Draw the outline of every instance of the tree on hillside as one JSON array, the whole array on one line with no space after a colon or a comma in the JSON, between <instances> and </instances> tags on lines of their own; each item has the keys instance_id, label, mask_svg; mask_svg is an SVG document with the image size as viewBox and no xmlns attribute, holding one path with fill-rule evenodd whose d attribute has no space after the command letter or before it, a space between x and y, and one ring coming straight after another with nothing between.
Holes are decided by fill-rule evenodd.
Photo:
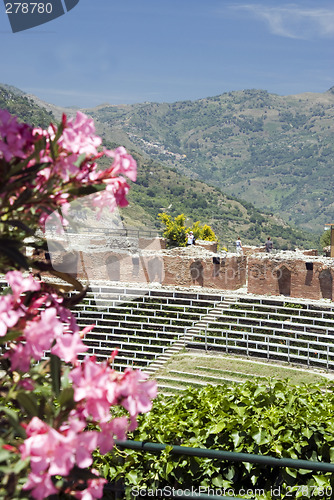
<instances>
[{"instance_id":1,"label":"tree on hillside","mask_svg":"<svg viewBox=\"0 0 334 500\"><path fill-rule=\"evenodd\" d=\"M325 230L321 237L320 238L320 244L322 248L326 247L330 245L331 235L331 230Z\"/></svg>"},{"instance_id":2,"label":"tree on hillside","mask_svg":"<svg viewBox=\"0 0 334 500\"><path fill-rule=\"evenodd\" d=\"M187 238L186 234L190 231L193 232L195 239L199 239L209 241L217 241L217 237L211 227L206 224L201 225L200 221L196 221L192 226L187 228L185 225L186 218L185 214L180 214L174 218L165 213L159 213L158 217L165 227L163 235L167 240L169 246L186 246Z\"/></svg>"}]
</instances>

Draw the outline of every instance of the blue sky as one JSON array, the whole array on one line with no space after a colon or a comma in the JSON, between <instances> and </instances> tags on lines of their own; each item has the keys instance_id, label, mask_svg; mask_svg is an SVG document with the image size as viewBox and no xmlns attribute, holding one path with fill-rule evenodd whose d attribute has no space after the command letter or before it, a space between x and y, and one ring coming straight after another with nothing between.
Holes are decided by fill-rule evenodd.
<instances>
[{"instance_id":1,"label":"blue sky","mask_svg":"<svg viewBox=\"0 0 334 500\"><path fill-rule=\"evenodd\" d=\"M107 102L114 104L150 101L168 102L212 96L234 90L256 88L283 95L311 92L323 92L334 85L334 0L299 0L295 2L261 0L257 2L225 0L80 0L79 4L64 16L39 27L13 34L2 1L0 7L1 83L9 83L56 105L90 107Z\"/></svg>"}]
</instances>

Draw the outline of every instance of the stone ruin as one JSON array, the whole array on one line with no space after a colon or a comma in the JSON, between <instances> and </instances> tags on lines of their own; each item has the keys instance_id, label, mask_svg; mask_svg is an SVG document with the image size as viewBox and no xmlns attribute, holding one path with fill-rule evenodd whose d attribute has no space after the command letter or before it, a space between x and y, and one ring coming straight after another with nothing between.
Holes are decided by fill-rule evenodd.
<instances>
[{"instance_id":1,"label":"stone ruin","mask_svg":"<svg viewBox=\"0 0 334 500\"><path fill-rule=\"evenodd\" d=\"M244 247L243 256L235 253L217 251L217 244L213 242L197 241L195 246L166 249L166 241L161 238L148 238L113 235L107 232L96 235L89 233L73 235L67 241L54 235L53 241L49 239L49 247L52 264L56 270L67 272L78 278L88 281L102 281L138 284L152 283L185 288L196 287L233 291L242 290L249 293L275 296L279 295L316 300L333 298L334 259L318 256L316 250L287 252L264 253L263 248ZM58 249L55 243L63 245L63 250Z\"/></svg>"}]
</instances>

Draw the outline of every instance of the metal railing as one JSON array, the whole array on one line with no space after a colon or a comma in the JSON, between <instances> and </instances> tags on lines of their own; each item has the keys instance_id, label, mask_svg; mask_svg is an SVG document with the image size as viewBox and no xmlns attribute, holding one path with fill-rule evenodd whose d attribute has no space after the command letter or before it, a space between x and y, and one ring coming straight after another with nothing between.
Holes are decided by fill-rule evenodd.
<instances>
[{"instance_id":1,"label":"metal railing","mask_svg":"<svg viewBox=\"0 0 334 500\"><path fill-rule=\"evenodd\" d=\"M178 455L193 456L231 462L239 462L256 464L268 467L276 467L283 468L300 469L323 473L326 472L334 473L334 464L330 463L288 458L280 458L264 455L241 453L219 450L203 448L196 448L181 446L177 446L157 443L128 440L123 441L115 440L115 445L122 450L128 449L146 452L159 453L163 451L168 447L170 454ZM211 495L204 494L200 492L193 495L186 494L180 489L172 488L170 497L178 497L193 496L200 500L231 500L231 496ZM243 500L239 497L233 496L233 500ZM248 498L248 500L255 500L255 498Z\"/></svg>"},{"instance_id":2,"label":"metal railing","mask_svg":"<svg viewBox=\"0 0 334 500\"><path fill-rule=\"evenodd\" d=\"M98 234L104 235L103 234L110 236L111 235L129 237L137 237L135 238L144 237L153 238L158 237L162 237L163 231L159 230L146 230L126 228L113 229L105 228L98 228L96 227L92 228L86 227L88 228L84 228L80 227L80 233L86 233L84 232ZM76 234L77 232L74 227L65 228L65 232L69 234Z\"/></svg>"},{"instance_id":3,"label":"metal railing","mask_svg":"<svg viewBox=\"0 0 334 500\"><path fill-rule=\"evenodd\" d=\"M214 351L240 355L251 357L251 356L290 363L296 363L308 366L316 366L324 368L327 370L334 369L334 334L321 333L313 334L309 332L294 332L292 324L290 332L283 329L268 327L262 329L258 326L250 327L250 331L243 331L233 330L233 325L231 325L231 329L227 328L220 330L207 327L202 329L199 333L194 335L192 340L188 340L186 347L203 349L206 351Z\"/></svg>"}]
</instances>

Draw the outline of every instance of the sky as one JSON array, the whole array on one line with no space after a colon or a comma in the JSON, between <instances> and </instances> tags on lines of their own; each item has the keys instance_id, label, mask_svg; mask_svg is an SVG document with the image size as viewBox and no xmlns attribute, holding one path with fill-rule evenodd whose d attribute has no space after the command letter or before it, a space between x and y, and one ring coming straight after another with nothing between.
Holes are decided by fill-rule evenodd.
<instances>
[{"instance_id":1,"label":"sky","mask_svg":"<svg viewBox=\"0 0 334 500\"><path fill-rule=\"evenodd\" d=\"M334 0L300 0L293 2L282 0L239 1L210 0L80 0L78 4L64 15L43 25L16 33L12 33L4 2L0 2L0 43L1 51L0 82L13 85L46 101L61 106L76 106L88 108L104 103L116 104L146 102L173 102L181 100L193 100L242 89L261 89L282 95L298 94L305 92L324 92L334 85Z\"/></svg>"}]
</instances>

